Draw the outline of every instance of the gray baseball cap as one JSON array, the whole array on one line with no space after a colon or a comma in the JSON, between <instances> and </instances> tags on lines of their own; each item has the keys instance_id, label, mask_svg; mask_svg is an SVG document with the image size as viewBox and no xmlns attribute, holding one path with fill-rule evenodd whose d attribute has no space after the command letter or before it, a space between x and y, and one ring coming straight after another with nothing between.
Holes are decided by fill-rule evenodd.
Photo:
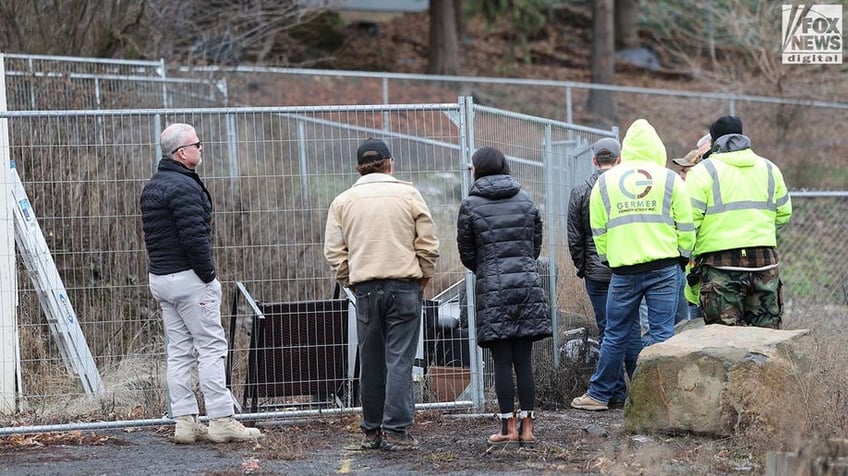
<instances>
[{"instance_id":1,"label":"gray baseball cap","mask_svg":"<svg viewBox=\"0 0 848 476\"><path fill-rule=\"evenodd\" d=\"M619 157L621 154L621 145L617 139L607 137L599 140L592 146L593 156L600 159L610 159Z\"/></svg>"}]
</instances>

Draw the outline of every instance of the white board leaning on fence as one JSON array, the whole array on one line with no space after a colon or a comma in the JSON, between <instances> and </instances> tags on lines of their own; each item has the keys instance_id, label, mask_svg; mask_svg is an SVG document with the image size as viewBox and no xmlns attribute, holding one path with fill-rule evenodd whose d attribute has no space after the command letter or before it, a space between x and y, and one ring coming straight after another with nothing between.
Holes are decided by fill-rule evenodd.
<instances>
[{"instance_id":1,"label":"white board leaning on fence","mask_svg":"<svg viewBox=\"0 0 848 476\"><path fill-rule=\"evenodd\" d=\"M41 229L18 174L14 160L10 164L10 190L14 204L13 208L15 231L15 239L20 253L37 292L38 298L67 370L78 375L87 394L97 394L102 390L102 384L100 376L78 320Z\"/></svg>"}]
</instances>

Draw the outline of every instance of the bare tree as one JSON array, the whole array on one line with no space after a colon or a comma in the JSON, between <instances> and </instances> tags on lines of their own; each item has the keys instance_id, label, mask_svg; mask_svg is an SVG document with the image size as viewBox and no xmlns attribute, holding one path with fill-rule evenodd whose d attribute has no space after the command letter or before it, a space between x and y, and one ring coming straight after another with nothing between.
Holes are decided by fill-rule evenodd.
<instances>
[{"instance_id":1,"label":"bare tree","mask_svg":"<svg viewBox=\"0 0 848 476\"><path fill-rule=\"evenodd\" d=\"M137 57L143 54L143 38L147 35L143 20L149 3L145 0L106 0L95 2L80 0L1 0L0 5L0 50L7 52L62 55L106 57L116 55Z\"/></svg>"},{"instance_id":2,"label":"bare tree","mask_svg":"<svg viewBox=\"0 0 848 476\"><path fill-rule=\"evenodd\" d=\"M455 75L459 73L459 49L457 20L456 16L459 0L430 0L430 46L428 71L432 74Z\"/></svg>"},{"instance_id":3,"label":"bare tree","mask_svg":"<svg viewBox=\"0 0 848 476\"><path fill-rule=\"evenodd\" d=\"M456 29L458 37L461 38L466 32L466 28L464 14L463 2L460 0L453 0L454 8L454 14L456 25Z\"/></svg>"},{"instance_id":4,"label":"bare tree","mask_svg":"<svg viewBox=\"0 0 848 476\"><path fill-rule=\"evenodd\" d=\"M164 57L175 60L208 63L236 62L246 57L286 64L294 56L304 57L302 43L291 35L291 31L313 20L338 0L313 0L306 2L299 0L199 0L176 2L168 0L1 0L0 5L0 51L42 54L106 57L155 58Z\"/></svg>"},{"instance_id":5,"label":"bare tree","mask_svg":"<svg viewBox=\"0 0 848 476\"><path fill-rule=\"evenodd\" d=\"M245 58L250 58L258 62L272 62L276 64L290 64L294 62L293 58L302 58L298 41L290 36L293 30L315 19L338 0L314 0L307 2L296 0L197 0L190 2L174 2L170 0L147 0L154 4L154 22L162 32L155 49L175 58L197 63L235 63Z\"/></svg>"},{"instance_id":6,"label":"bare tree","mask_svg":"<svg viewBox=\"0 0 848 476\"><path fill-rule=\"evenodd\" d=\"M636 48L640 47L640 41L638 33L639 19L639 0L615 0L615 35L616 47L621 49Z\"/></svg>"},{"instance_id":7,"label":"bare tree","mask_svg":"<svg viewBox=\"0 0 848 476\"><path fill-rule=\"evenodd\" d=\"M613 82L615 61L614 52L614 0L593 0L593 36L591 54L591 78L593 84L609 84ZM589 93L587 104L587 109L597 120L614 118L615 114L611 91L605 90L592 89Z\"/></svg>"}]
</instances>

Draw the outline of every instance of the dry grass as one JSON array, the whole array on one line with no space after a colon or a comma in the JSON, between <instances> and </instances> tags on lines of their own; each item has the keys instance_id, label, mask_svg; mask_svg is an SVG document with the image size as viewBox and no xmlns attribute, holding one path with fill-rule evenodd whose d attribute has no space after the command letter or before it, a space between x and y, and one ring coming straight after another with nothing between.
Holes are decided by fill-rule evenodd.
<instances>
[{"instance_id":1,"label":"dry grass","mask_svg":"<svg viewBox=\"0 0 848 476\"><path fill-rule=\"evenodd\" d=\"M845 437L848 433L848 382L845 378L845 364L848 360L848 335L843 327L847 309L819 305L803 316L789 316L784 324L785 329L809 328L811 332L807 346L791 357L795 368L793 373L773 382L765 382L760 393L753 392L744 396L746 406L754 410L740 416L739 432L728 440L729 450L741 454L747 453L756 465L764 465L767 453L774 451L793 451L804 450L808 453L821 455L821 450L828 439ZM782 415L778 421L762 419L755 410L764 406L775 406L779 409L763 413Z\"/></svg>"}]
</instances>

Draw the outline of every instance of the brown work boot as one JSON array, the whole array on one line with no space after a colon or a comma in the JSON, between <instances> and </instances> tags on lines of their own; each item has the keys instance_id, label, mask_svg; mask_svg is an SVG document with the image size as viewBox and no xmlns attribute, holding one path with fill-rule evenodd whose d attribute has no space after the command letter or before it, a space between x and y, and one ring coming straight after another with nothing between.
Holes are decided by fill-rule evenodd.
<instances>
[{"instance_id":1,"label":"brown work boot","mask_svg":"<svg viewBox=\"0 0 848 476\"><path fill-rule=\"evenodd\" d=\"M208 439L208 428L203 424L197 421L196 415L182 415L174 418L175 424L175 430L173 438L174 442L181 444L189 444L194 443L198 440L205 441Z\"/></svg>"},{"instance_id":2,"label":"brown work boot","mask_svg":"<svg viewBox=\"0 0 848 476\"><path fill-rule=\"evenodd\" d=\"M522 411L520 410L518 414L519 416L519 437L521 446L534 446L536 443L536 439L533 433L535 415L535 411Z\"/></svg>"},{"instance_id":3,"label":"brown work boot","mask_svg":"<svg viewBox=\"0 0 848 476\"><path fill-rule=\"evenodd\" d=\"M388 451L396 451L417 450L419 445L419 441L406 431L398 432L386 431L382 433L381 449Z\"/></svg>"},{"instance_id":4,"label":"brown work boot","mask_svg":"<svg viewBox=\"0 0 848 476\"><path fill-rule=\"evenodd\" d=\"M513 413L504 413L496 415L500 419L501 428L500 432L489 436L488 440L488 444L494 446L508 446L511 444L519 444L519 435L516 426L515 418Z\"/></svg>"},{"instance_id":5,"label":"brown work boot","mask_svg":"<svg viewBox=\"0 0 848 476\"><path fill-rule=\"evenodd\" d=\"M369 432L366 432L360 444L360 449L380 449L382 445L383 435L382 431L380 429L376 429Z\"/></svg>"}]
</instances>

